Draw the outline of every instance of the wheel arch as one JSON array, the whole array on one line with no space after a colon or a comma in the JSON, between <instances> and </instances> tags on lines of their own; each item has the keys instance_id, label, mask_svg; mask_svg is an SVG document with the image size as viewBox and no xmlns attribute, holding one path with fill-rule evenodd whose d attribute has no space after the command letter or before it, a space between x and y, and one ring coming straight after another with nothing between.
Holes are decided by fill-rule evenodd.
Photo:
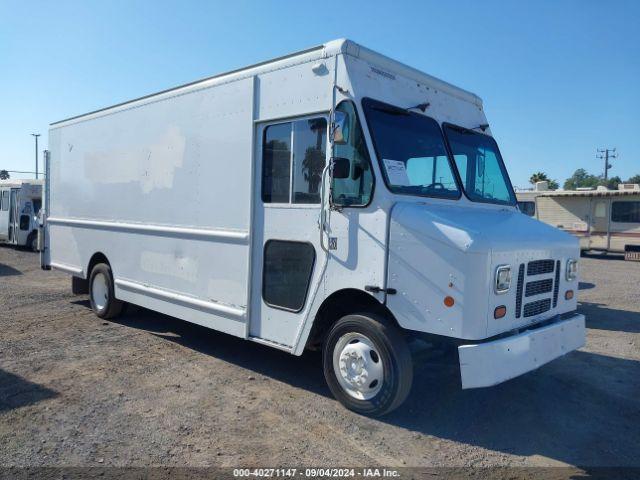
<instances>
[{"instance_id":1,"label":"wheel arch","mask_svg":"<svg viewBox=\"0 0 640 480\"><path fill-rule=\"evenodd\" d=\"M354 288L344 288L336 291L323 300L314 318L313 323L305 343L305 349L316 349L320 348L326 336L333 324L346 315L351 314L368 312L377 314L382 316L389 321L395 326L402 329L389 309L375 297L365 291Z\"/></svg>"},{"instance_id":2,"label":"wheel arch","mask_svg":"<svg viewBox=\"0 0 640 480\"><path fill-rule=\"evenodd\" d=\"M111 269L111 265L105 254L101 252L95 252L89 261L86 272L85 277L88 280L91 274L92 269L99 263L103 263L107 264Z\"/></svg>"}]
</instances>

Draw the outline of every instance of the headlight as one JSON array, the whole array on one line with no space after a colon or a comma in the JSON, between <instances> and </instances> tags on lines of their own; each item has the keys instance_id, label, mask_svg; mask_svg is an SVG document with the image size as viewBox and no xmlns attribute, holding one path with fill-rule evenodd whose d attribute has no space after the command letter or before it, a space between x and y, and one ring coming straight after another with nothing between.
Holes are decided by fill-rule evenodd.
<instances>
[{"instance_id":1,"label":"headlight","mask_svg":"<svg viewBox=\"0 0 640 480\"><path fill-rule=\"evenodd\" d=\"M578 261L575 259L569 259L566 264L566 280L568 281L572 281L576 279L577 277L577 271Z\"/></svg>"},{"instance_id":2,"label":"headlight","mask_svg":"<svg viewBox=\"0 0 640 480\"><path fill-rule=\"evenodd\" d=\"M494 288L495 289L495 293L500 294L506 293L509 290L511 281L511 267L508 265L501 265L496 268Z\"/></svg>"}]
</instances>

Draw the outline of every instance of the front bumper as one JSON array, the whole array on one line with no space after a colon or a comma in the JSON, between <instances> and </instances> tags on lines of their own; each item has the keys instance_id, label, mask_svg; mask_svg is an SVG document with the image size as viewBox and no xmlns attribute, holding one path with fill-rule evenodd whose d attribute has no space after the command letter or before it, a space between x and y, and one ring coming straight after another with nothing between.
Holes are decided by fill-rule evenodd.
<instances>
[{"instance_id":1,"label":"front bumper","mask_svg":"<svg viewBox=\"0 0 640 480\"><path fill-rule=\"evenodd\" d=\"M537 329L528 330L519 334L484 343L472 345L465 345L458 347L462 388L466 389L492 386L533 370L557 358L585 345L586 332L585 327L585 317L581 314L575 314L570 317Z\"/></svg>"}]
</instances>

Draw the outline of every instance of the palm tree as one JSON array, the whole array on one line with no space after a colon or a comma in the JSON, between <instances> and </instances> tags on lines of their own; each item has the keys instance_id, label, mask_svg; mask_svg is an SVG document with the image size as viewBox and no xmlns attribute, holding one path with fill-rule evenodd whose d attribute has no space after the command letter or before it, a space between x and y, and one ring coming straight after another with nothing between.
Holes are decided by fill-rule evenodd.
<instances>
[{"instance_id":1,"label":"palm tree","mask_svg":"<svg viewBox=\"0 0 640 480\"><path fill-rule=\"evenodd\" d=\"M6 180L10 178L10 175L8 171L3 169L4 170L0 170L0 180Z\"/></svg>"},{"instance_id":2,"label":"palm tree","mask_svg":"<svg viewBox=\"0 0 640 480\"><path fill-rule=\"evenodd\" d=\"M545 172L535 172L530 178L530 183L534 185L538 182L541 181L549 181L549 179Z\"/></svg>"},{"instance_id":3,"label":"palm tree","mask_svg":"<svg viewBox=\"0 0 640 480\"><path fill-rule=\"evenodd\" d=\"M305 181L309 184L309 193L318 193L323 169L325 164L324 143L326 140L326 120L323 118L309 120L309 127L316 135L316 143L315 147L311 146L306 149L304 158L302 162L302 168Z\"/></svg>"}]
</instances>

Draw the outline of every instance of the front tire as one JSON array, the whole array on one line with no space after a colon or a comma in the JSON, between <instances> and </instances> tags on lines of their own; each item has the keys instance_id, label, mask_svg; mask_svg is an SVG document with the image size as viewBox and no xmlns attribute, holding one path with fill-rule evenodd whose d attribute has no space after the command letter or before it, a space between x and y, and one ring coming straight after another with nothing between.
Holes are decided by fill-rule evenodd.
<instances>
[{"instance_id":1,"label":"front tire","mask_svg":"<svg viewBox=\"0 0 640 480\"><path fill-rule=\"evenodd\" d=\"M361 414L372 416L384 415L395 409L403 403L410 391L413 377L413 369L410 351L400 331L383 317L369 314L346 315L334 325L326 338L323 349L323 367L326 381L335 398L347 408Z\"/></svg>"},{"instance_id":2,"label":"front tire","mask_svg":"<svg viewBox=\"0 0 640 480\"><path fill-rule=\"evenodd\" d=\"M104 319L108 319L116 317L122 312L124 306L123 302L115 298L115 294L113 278L110 266L107 264L101 263L94 266L90 274L89 287L89 296L91 307L95 314L99 317Z\"/></svg>"}]
</instances>

